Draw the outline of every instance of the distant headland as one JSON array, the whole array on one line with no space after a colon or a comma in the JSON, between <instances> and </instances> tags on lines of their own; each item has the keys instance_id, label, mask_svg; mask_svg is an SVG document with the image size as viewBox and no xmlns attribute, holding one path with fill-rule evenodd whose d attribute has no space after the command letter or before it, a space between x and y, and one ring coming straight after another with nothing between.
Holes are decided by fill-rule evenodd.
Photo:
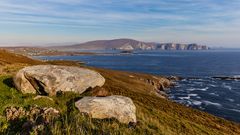
<instances>
[{"instance_id":1,"label":"distant headland","mask_svg":"<svg viewBox=\"0 0 240 135\"><path fill-rule=\"evenodd\" d=\"M206 50L210 49L209 47L205 45L201 45L194 43L190 44L174 43L164 43L148 42L144 42L131 39L115 39L111 40L99 40L91 41L79 44L70 45L62 46L58 46L52 47L50 48L61 49L74 49L93 50Z\"/></svg>"},{"instance_id":2,"label":"distant headland","mask_svg":"<svg viewBox=\"0 0 240 135\"><path fill-rule=\"evenodd\" d=\"M111 40L98 40L77 44L73 44L54 46L34 46L36 47L28 46L7 47L3 47L1 48L6 49L14 53L31 56L37 56L41 55L46 56L60 55L62 56L66 55L70 56L77 55L95 55L100 54L92 51L94 50L118 50L121 52L128 51L126 52L131 52L139 50L144 50L142 51L151 50L207 50L211 49L209 47L205 45L201 45L194 43L190 44L174 43L164 43L148 42L144 42L131 39L115 39Z\"/></svg>"}]
</instances>

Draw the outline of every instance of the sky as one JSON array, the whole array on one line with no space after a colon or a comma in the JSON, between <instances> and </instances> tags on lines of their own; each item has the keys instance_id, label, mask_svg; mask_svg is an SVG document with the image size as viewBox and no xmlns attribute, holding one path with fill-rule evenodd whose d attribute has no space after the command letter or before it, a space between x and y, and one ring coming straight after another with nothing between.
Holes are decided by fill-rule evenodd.
<instances>
[{"instance_id":1,"label":"sky","mask_svg":"<svg viewBox=\"0 0 240 135\"><path fill-rule=\"evenodd\" d=\"M13 45L46 45L57 43L67 44L102 39L129 38L149 42L161 42L193 43L204 44L213 47L217 47L240 48L240 0L0 0L0 46Z\"/></svg>"}]
</instances>

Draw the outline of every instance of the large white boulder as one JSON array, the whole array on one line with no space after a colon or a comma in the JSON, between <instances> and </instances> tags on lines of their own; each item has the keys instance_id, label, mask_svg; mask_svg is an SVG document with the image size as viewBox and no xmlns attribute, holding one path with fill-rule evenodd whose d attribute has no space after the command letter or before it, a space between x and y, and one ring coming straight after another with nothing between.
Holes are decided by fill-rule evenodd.
<instances>
[{"instance_id":1,"label":"large white boulder","mask_svg":"<svg viewBox=\"0 0 240 135\"><path fill-rule=\"evenodd\" d=\"M90 87L103 86L105 82L105 79L98 72L91 70L83 68L74 67L68 66L44 65L38 65L36 66L32 66L21 69L15 76L14 79L14 83L17 89L19 90L23 93L35 93L43 95L55 95L58 91L67 92L65 91L70 91L78 93L82 93L87 89Z\"/></svg>"},{"instance_id":2,"label":"large white boulder","mask_svg":"<svg viewBox=\"0 0 240 135\"><path fill-rule=\"evenodd\" d=\"M122 96L112 95L114 96L102 97L84 97L75 103L75 105L81 113L86 113L92 118L102 119L109 118L116 118L119 122L128 124L131 122L136 123L136 108L133 102L130 98Z\"/></svg>"}]
</instances>

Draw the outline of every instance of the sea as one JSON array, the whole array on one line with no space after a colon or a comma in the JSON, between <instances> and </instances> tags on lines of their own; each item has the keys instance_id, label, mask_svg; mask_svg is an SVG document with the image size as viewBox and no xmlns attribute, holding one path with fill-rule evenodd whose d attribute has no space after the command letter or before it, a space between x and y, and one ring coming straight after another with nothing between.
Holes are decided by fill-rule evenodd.
<instances>
[{"instance_id":1,"label":"sea","mask_svg":"<svg viewBox=\"0 0 240 135\"><path fill-rule=\"evenodd\" d=\"M235 79L229 80L224 80L213 78L217 76L240 77L240 50L206 50L204 51L138 51L128 54L122 54L117 51L101 51L102 55L74 56L38 56L37 58L48 60L75 60L85 62L86 65L110 69L126 71L139 72L152 74L166 76L179 76L184 78L176 82L176 86L169 89L168 94L169 98L176 102L201 110L226 119L240 123L240 80Z\"/></svg>"}]
</instances>

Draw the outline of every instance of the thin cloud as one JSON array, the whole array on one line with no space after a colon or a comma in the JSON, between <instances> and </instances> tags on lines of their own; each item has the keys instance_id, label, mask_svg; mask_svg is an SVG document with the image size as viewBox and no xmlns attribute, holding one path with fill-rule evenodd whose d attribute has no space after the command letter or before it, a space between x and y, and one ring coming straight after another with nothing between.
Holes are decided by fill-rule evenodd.
<instances>
[{"instance_id":1,"label":"thin cloud","mask_svg":"<svg viewBox=\"0 0 240 135\"><path fill-rule=\"evenodd\" d=\"M139 35L139 32L143 33L146 32L151 37L157 39L158 37L163 35L163 32L179 33L184 34L184 32L189 32L196 35L200 33L210 34L217 33L217 34L222 33L235 34L240 31L239 23L240 24L240 0L194 0L163 0L159 1L153 0L117 0L119 1L113 0L36 0L32 1L24 0L10 0L6 1L0 1L0 28L10 28L10 32L15 33L11 28L12 26L23 25L28 24L35 25L40 28L65 29L70 33L75 27L78 34L81 36L88 31L98 34L99 33L110 33L112 30L117 35L133 36L128 33L135 35ZM1 31L0 33L4 34L5 31ZM50 31L46 30L47 34ZM107 36L112 34L106 34Z\"/></svg>"}]
</instances>

